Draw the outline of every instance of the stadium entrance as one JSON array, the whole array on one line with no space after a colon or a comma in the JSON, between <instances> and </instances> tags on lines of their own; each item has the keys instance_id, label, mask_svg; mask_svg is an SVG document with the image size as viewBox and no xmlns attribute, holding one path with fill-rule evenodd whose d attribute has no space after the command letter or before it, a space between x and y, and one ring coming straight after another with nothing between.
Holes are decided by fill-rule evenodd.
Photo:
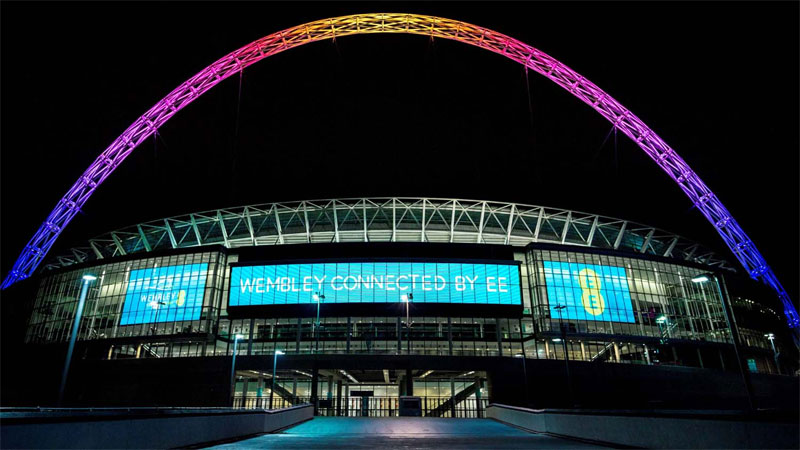
<instances>
[{"instance_id":1,"label":"stadium entrance","mask_svg":"<svg viewBox=\"0 0 800 450\"><path fill-rule=\"evenodd\" d=\"M314 371L296 370L279 370L273 386L271 373L252 370L240 370L236 372L236 383L233 401L233 407L246 409L267 408L281 408L306 403L316 404L316 414L320 416L363 417L388 417L414 415L428 417L482 418L488 403L486 371L406 370L362 370L318 369L314 384Z\"/></svg>"}]
</instances>

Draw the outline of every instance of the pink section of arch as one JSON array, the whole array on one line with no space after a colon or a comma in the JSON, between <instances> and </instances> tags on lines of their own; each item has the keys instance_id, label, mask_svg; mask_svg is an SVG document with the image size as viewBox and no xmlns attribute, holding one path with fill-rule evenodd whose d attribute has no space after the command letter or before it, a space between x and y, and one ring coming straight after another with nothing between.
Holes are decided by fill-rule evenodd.
<instances>
[{"instance_id":1,"label":"pink section of arch","mask_svg":"<svg viewBox=\"0 0 800 450\"><path fill-rule=\"evenodd\" d=\"M135 121L97 158L61 200L25 248L3 283L4 288L32 274L61 232L97 188L135 148L175 114L217 84L247 67L267 57L307 43L355 34L394 33L416 34L460 41L507 57L548 78L593 108L639 145L678 185L716 229L750 276L760 279L773 288L782 301L789 325L796 330L800 324L796 311L784 289L752 242L714 194L677 153L637 117L598 87L568 67L541 51L512 38L485 28L449 19L415 14L376 13L354 15L325 19L293 27L267 36L249 44L221 58L182 84Z\"/></svg>"}]
</instances>

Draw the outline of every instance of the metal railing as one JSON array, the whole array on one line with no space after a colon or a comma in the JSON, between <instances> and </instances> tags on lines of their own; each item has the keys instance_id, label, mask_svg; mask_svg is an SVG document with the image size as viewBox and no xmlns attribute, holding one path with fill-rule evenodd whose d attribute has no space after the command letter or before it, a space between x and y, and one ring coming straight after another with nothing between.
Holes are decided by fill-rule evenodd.
<instances>
[{"instance_id":1,"label":"metal railing","mask_svg":"<svg viewBox=\"0 0 800 450\"><path fill-rule=\"evenodd\" d=\"M339 399L335 397L328 399L324 396L318 399L318 416L359 417L398 417L399 401L398 396L344 396ZM485 418L484 412L489 403L487 399L468 398L462 399L456 398L455 406L451 406L451 396L421 396L422 408L422 417ZM234 398L233 407L239 409L256 409L269 407L269 396L265 395L261 397L251 397L243 398L239 396ZM287 400L276 395L273 399L273 409L285 408L293 405ZM297 404L313 403L310 397L297 396L296 400Z\"/></svg>"}]
</instances>

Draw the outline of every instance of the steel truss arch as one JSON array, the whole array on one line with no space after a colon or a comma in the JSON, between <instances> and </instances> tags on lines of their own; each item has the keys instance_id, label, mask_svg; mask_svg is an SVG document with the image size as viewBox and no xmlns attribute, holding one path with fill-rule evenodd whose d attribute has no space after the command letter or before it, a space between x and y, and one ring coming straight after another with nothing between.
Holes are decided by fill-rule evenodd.
<instances>
[{"instance_id":1,"label":"steel truss arch","mask_svg":"<svg viewBox=\"0 0 800 450\"><path fill-rule=\"evenodd\" d=\"M132 151L175 114L217 84L262 59L304 44L356 34L393 33L413 34L453 40L482 48L509 58L548 78L594 109L630 138L665 172L674 180L717 231L750 276L761 280L774 290L782 302L787 320L797 339L800 331L800 319L786 291L753 243L722 203L681 157L641 120L609 95L575 71L543 52L518 40L486 28L455 20L425 15L394 13L375 13L344 16L314 21L271 34L224 56L179 86L139 118L103 151L59 202L27 245L2 284L3 289L33 273L64 228L78 212L95 190Z\"/></svg>"}]
</instances>

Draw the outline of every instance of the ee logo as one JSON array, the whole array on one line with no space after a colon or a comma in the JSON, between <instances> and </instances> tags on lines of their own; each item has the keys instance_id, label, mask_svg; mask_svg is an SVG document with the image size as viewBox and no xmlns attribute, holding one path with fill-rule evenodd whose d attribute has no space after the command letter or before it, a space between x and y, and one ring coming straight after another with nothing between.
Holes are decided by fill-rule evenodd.
<instances>
[{"instance_id":1,"label":"ee logo","mask_svg":"<svg viewBox=\"0 0 800 450\"><path fill-rule=\"evenodd\" d=\"M605 301L600 292L601 286L600 279L595 271L586 267L580 271L578 275L579 283L582 290L581 298L583 306L587 313L596 316L601 315L605 309Z\"/></svg>"},{"instance_id":2,"label":"ee logo","mask_svg":"<svg viewBox=\"0 0 800 450\"><path fill-rule=\"evenodd\" d=\"M185 302L186 292L185 290L180 290L178 294L178 299L177 297L176 303L179 307L183 306Z\"/></svg>"}]
</instances>

